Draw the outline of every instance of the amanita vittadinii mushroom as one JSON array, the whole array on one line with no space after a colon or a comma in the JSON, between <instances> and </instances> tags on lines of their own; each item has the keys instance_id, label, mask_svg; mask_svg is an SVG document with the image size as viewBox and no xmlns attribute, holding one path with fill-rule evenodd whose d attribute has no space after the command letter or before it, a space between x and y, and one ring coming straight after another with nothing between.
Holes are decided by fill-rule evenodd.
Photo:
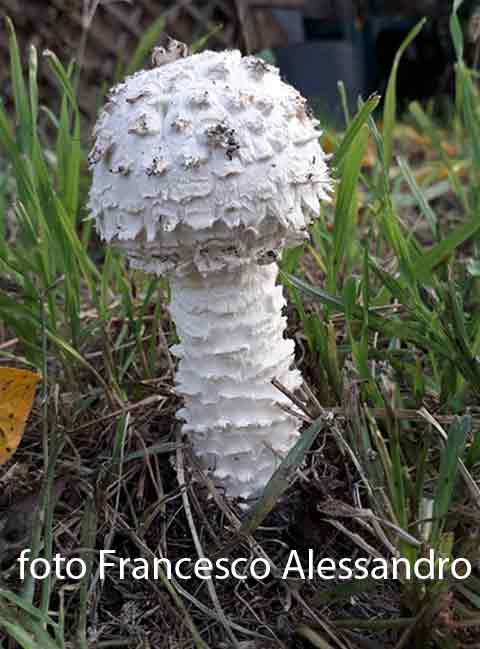
<instances>
[{"instance_id":1,"label":"amanita vittadinii mushroom","mask_svg":"<svg viewBox=\"0 0 480 649\"><path fill-rule=\"evenodd\" d=\"M300 373L292 368L294 343L284 338L285 320L281 313L285 303L281 287L276 285L278 256L282 249L305 240L308 222L319 212L319 199L326 199L330 183L316 121L308 114L303 96L281 80L277 69L254 57L242 57L238 51L214 52L206 51L133 75L113 90L95 128L95 143L90 159L94 171L89 205L102 238L124 249L134 267L170 277L172 296L170 308L182 343L171 350L180 360L176 383L186 405L178 414L185 422L183 430L191 436L194 451L229 497L256 497L298 437L298 420L277 405L289 400L270 383L274 377L292 392L302 383Z\"/></svg>"}]
</instances>

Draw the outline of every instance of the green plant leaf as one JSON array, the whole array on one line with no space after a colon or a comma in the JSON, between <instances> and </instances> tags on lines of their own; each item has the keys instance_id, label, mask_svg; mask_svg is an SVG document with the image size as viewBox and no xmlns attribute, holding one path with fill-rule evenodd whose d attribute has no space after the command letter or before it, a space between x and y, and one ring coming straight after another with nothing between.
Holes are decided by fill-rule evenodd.
<instances>
[{"instance_id":1,"label":"green plant leaf","mask_svg":"<svg viewBox=\"0 0 480 649\"><path fill-rule=\"evenodd\" d=\"M384 158L387 169L389 168L392 160L394 130L396 122L397 106L397 80L398 70L403 54L425 25L426 19L422 18L412 29L402 43L395 56L393 65L386 90L383 118Z\"/></svg>"},{"instance_id":2,"label":"green plant leaf","mask_svg":"<svg viewBox=\"0 0 480 649\"><path fill-rule=\"evenodd\" d=\"M353 143L366 123L367 123L369 118L377 107L380 101L380 96L374 93L361 107L350 124L342 139L341 143L337 150L334 154L331 165L334 170L341 167Z\"/></svg>"},{"instance_id":3,"label":"green plant leaf","mask_svg":"<svg viewBox=\"0 0 480 649\"><path fill-rule=\"evenodd\" d=\"M165 29L166 21L164 15L158 17L146 31L137 46L126 69L126 76L130 75L140 69L146 58L153 49Z\"/></svg>"},{"instance_id":4,"label":"green plant leaf","mask_svg":"<svg viewBox=\"0 0 480 649\"><path fill-rule=\"evenodd\" d=\"M313 444L316 438L323 428L324 424L322 419L318 419L303 432L297 442L291 449L269 481L259 499L255 504L247 518L242 524L239 535L247 535L253 533L275 506L281 496L288 488L296 470L304 460L306 454Z\"/></svg>"},{"instance_id":5,"label":"green plant leaf","mask_svg":"<svg viewBox=\"0 0 480 649\"><path fill-rule=\"evenodd\" d=\"M440 470L434 504L431 543L435 548L438 545L449 509L452 496L458 472L458 459L462 456L466 441L467 436L471 429L472 421L470 416L465 416L457 419L455 423L451 425L448 436L448 440L446 445L442 452Z\"/></svg>"}]
</instances>

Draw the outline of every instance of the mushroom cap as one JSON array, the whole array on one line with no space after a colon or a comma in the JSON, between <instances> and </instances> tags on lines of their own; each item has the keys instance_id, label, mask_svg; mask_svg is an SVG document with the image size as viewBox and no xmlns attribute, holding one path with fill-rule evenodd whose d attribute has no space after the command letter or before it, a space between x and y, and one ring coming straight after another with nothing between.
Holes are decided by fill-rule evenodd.
<instances>
[{"instance_id":1,"label":"mushroom cap","mask_svg":"<svg viewBox=\"0 0 480 649\"><path fill-rule=\"evenodd\" d=\"M318 123L308 112L305 99L292 87L281 80L277 69L254 57L244 57L237 51L205 51L131 76L112 90L94 129L95 142L89 158L94 173L89 205L101 237L126 249L134 266L156 273L222 270L253 261L268 263L275 260L281 249L304 240L309 222L319 211L319 199L327 199L330 184L325 155L319 143Z\"/></svg>"}]
</instances>

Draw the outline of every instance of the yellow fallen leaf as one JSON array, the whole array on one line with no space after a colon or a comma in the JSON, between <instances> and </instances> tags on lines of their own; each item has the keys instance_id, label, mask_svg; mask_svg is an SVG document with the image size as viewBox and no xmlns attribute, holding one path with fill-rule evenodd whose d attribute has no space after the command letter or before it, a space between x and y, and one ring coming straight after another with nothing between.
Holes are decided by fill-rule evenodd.
<instances>
[{"instance_id":1,"label":"yellow fallen leaf","mask_svg":"<svg viewBox=\"0 0 480 649\"><path fill-rule=\"evenodd\" d=\"M456 157L458 154L457 150L455 146L447 142L442 142L442 147L449 157Z\"/></svg>"},{"instance_id":2,"label":"yellow fallen leaf","mask_svg":"<svg viewBox=\"0 0 480 649\"><path fill-rule=\"evenodd\" d=\"M0 466L6 463L14 454L22 438L26 422L32 408L36 387L41 375L37 373L19 369L6 367L0 367Z\"/></svg>"},{"instance_id":3,"label":"yellow fallen leaf","mask_svg":"<svg viewBox=\"0 0 480 649\"><path fill-rule=\"evenodd\" d=\"M333 139L329 133L325 131L322 135L321 140L320 139L321 143L323 149L326 154L330 154L334 153L336 147Z\"/></svg>"},{"instance_id":4,"label":"yellow fallen leaf","mask_svg":"<svg viewBox=\"0 0 480 649\"><path fill-rule=\"evenodd\" d=\"M376 147L370 137L361 164L362 168L372 168L375 164L377 157Z\"/></svg>"}]
</instances>

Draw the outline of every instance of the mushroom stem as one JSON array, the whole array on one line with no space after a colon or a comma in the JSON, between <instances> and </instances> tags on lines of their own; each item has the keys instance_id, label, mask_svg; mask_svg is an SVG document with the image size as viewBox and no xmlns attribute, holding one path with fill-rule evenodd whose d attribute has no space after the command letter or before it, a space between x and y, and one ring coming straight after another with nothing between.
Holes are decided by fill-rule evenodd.
<instances>
[{"instance_id":1,"label":"mushroom stem","mask_svg":"<svg viewBox=\"0 0 480 649\"><path fill-rule=\"evenodd\" d=\"M177 386L185 401L185 406L177 415L185 421L183 430L192 440L194 450L205 468L212 472L215 482L226 489L227 496L247 498L257 496L298 437L298 421L279 407L277 403L284 403L289 400L270 383L274 377L293 392L301 383L300 372L290 369L293 360L294 342L283 337L287 318L281 315L285 302L281 286L275 285L279 267L275 263L261 266L250 262L233 271L218 271L205 274L196 273L172 278L172 300L170 308L181 342L171 350L180 360L177 376Z\"/></svg>"}]
</instances>

